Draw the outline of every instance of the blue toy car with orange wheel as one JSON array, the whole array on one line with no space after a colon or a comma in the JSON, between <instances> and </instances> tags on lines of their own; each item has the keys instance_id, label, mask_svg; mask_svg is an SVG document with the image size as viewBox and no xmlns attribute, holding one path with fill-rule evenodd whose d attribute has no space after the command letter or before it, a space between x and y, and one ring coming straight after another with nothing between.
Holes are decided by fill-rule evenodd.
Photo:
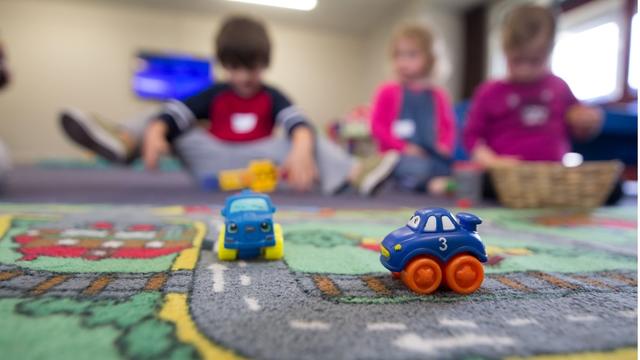
<instances>
[{"instance_id":1,"label":"blue toy car with orange wheel","mask_svg":"<svg viewBox=\"0 0 640 360\"><path fill-rule=\"evenodd\" d=\"M470 294L480 287L484 278L484 269L482 263L487 261L486 251L476 228L482 221L479 217L468 213L459 213L454 217L448 210L440 208L425 208L416 211L405 226L397 229L386 236L381 243L381 254L380 259L383 266L392 272L395 277L400 277L407 287L418 294L430 294L437 290L441 285L445 285L455 292L462 294Z\"/></svg>"},{"instance_id":2,"label":"blue toy car with orange wheel","mask_svg":"<svg viewBox=\"0 0 640 360\"><path fill-rule=\"evenodd\" d=\"M262 256L268 260L277 260L284 257L284 241L281 226L273 221L273 215L276 209L268 195L246 190L227 198L221 213L225 220L224 226L219 232L217 244L217 251L219 260L232 260L250 258Z\"/></svg>"}]
</instances>

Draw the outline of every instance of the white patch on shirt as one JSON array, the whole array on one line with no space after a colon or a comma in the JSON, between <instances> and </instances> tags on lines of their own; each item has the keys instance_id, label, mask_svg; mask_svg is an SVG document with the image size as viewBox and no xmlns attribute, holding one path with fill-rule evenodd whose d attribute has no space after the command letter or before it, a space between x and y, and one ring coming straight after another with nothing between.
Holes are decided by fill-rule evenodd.
<instances>
[{"instance_id":1,"label":"white patch on shirt","mask_svg":"<svg viewBox=\"0 0 640 360\"><path fill-rule=\"evenodd\" d=\"M231 117L231 128L234 133L241 134L245 134L253 131L256 127L258 120L257 115L253 113L234 113Z\"/></svg>"},{"instance_id":2,"label":"white patch on shirt","mask_svg":"<svg viewBox=\"0 0 640 360\"><path fill-rule=\"evenodd\" d=\"M416 126L414 121L410 119L399 119L394 121L392 125L392 132L395 137L402 139L408 139L414 136L416 130Z\"/></svg>"},{"instance_id":3,"label":"white patch on shirt","mask_svg":"<svg viewBox=\"0 0 640 360\"><path fill-rule=\"evenodd\" d=\"M532 104L523 106L521 113L522 120L525 126L539 126L545 124L548 120L549 114L549 110L545 105L537 104Z\"/></svg>"}]
</instances>

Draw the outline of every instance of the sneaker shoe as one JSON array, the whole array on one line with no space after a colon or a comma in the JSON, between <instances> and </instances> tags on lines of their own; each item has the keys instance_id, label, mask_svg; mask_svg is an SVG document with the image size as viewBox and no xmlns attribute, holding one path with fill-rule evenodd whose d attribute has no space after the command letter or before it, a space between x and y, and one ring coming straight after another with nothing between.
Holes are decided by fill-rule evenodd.
<instances>
[{"instance_id":1,"label":"sneaker shoe","mask_svg":"<svg viewBox=\"0 0 640 360\"><path fill-rule=\"evenodd\" d=\"M400 159L400 154L395 151L389 151L381 155L376 155L363 161L362 165L363 167L361 175L355 182L359 193L364 196L373 196L390 177L397 165Z\"/></svg>"},{"instance_id":2,"label":"sneaker shoe","mask_svg":"<svg viewBox=\"0 0 640 360\"><path fill-rule=\"evenodd\" d=\"M118 131L115 126L110 126L101 122L93 117L77 109L66 109L60 113L59 117L61 126L68 137L76 143L81 146L114 163L126 164L129 159L129 152L126 145L120 136Z\"/></svg>"}]
</instances>

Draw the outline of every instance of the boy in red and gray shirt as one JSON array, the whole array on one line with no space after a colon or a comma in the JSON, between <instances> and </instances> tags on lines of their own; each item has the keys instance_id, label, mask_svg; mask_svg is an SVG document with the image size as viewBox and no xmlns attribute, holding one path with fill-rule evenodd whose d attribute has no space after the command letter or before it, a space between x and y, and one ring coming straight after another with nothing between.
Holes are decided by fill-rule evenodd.
<instances>
[{"instance_id":1,"label":"boy in red and gray shirt","mask_svg":"<svg viewBox=\"0 0 640 360\"><path fill-rule=\"evenodd\" d=\"M318 179L323 193L334 194L349 185L355 186L364 194L371 194L390 174L397 161L394 156L380 157L364 163L352 158L337 146L316 135L313 127L302 113L278 90L261 82L263 73L270 63L271 43L265 28L259 21L245 17L233 17L226 20L216 38L216 55L227 76L227 82L217 84L184 101L173 100L167 103L160 112L125 127L114 128L100 123L78 110L69 110L62 113L61 120L64 130L72 140L114 162L127 163L136 156L141 155L147 168L156 168L159 157L173 150L199 182L204 182L224 170L245 167L252 159L270 159L279 165L281 173L286 174L286 181L294 190L310 191ZM286 137L272 136L276 125L285 129ZM205 129L197 126L198 119L209 119L209 126Z\"/></svg>"}]
</instances>

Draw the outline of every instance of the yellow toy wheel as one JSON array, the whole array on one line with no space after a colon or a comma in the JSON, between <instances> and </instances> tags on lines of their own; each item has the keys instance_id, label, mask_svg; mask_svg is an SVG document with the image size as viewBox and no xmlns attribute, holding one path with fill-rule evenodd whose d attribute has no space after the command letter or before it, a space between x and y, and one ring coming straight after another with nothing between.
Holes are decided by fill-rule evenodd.
<instances>
[{"instance_id":1,"label":"yellow toy wheel","mask_svg":"<svg viewBox=\"0 0 640 360\"><path fill-rule=\"evenodd\" d=\"M281 260L284 256L284 241L282 229L280 224L274 224L275 245L270 247L265 248L264 255L265 259L270 260Z\"/></svg>"},{"instance_id":2,"label":"yellow toy wheel","mask_svg":"<svg viewBox=\"0 0 640 360\"><path fill-rule=\"evenodd\" d=\"M223 226L219 232L217 244L218 259L224 261L231 261L237 259L238 249L228 249L224 247L225 232L225 228Z\"/></svg>"}]
</instances>

